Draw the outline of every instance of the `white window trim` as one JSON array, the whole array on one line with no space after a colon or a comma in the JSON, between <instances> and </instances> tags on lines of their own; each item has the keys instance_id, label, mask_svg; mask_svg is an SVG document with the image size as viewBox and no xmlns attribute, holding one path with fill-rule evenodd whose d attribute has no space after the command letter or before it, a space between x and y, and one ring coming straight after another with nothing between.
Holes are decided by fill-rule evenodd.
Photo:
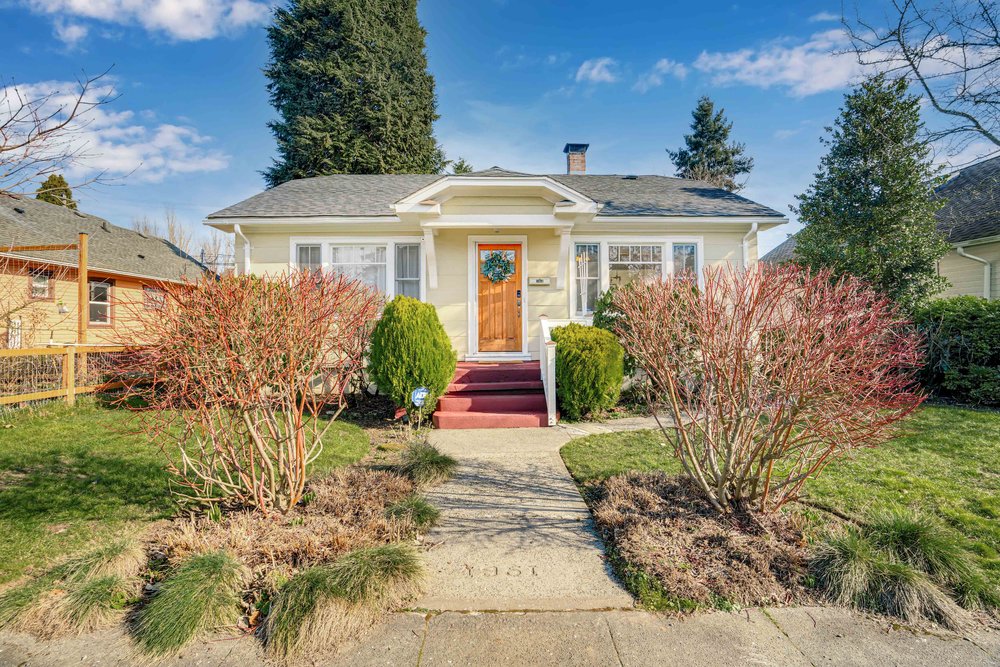
<instances>
[{"instance_id":1,"label":"white window trim","mask_svg":"<svg viewBox=\"0 0 1000 667\"><path fill-rule=\"evenodd\" d=\"M696 244L696 272L699 286L703 286L705 261L704 254L704 236L626 236L611 238L604 236L583 236L571 235L568 258L569 282L569 304L571 317L590 320L592 315L579 315L577 311L576 267L574 262L576 244L599 244L599 275L600 295L610 289L609 258L609 245L662 245L661 262L661 276L673 275L673 257L672 246L676 243Z\"/></svg>"},{"instance_id":2,"label":"white window trim","mask_svg":"<svg viewBox=\"0 0 1000 667\"><path fill-rule=\"evenodd\" d=\"M113 314L112 310L114 283L112 280L100 279L88 279L88 322L90 325L103 326L111 326L113 323ZM93 320L90 314L90 305L95 305L106 304L108 316L106 321ZM92 285L105 285L107 289L108 300L106 302L93 300L91 291Z\"/></svg>"},{"instance_id":3,"label":"white window trim","mask_svg":"<svg viewBox=\"0 0 1000 667\"><path fill-rule=\"evenodd\" d=\"M420 245L419 258L419 300L426 301L427 282L425 252L422 236L379 237L371 236L312 236L308 237L291 237L289 245L289 271L298 270L296 245L320 245L321 251L322 271L329 271L332 265L332 257L331 246L340 245L386 246L386 283L385 298L390 299L395 297L395 253L396 245Z\"/></svg>"}]
</instances>

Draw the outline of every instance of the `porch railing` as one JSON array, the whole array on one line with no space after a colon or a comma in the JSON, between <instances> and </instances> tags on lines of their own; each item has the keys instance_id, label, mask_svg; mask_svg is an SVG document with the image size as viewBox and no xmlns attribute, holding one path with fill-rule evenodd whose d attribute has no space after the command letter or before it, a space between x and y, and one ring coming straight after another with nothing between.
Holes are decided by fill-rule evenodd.
<instances>
[{"instance_id":1,"label":"porch railing","mask_svg":"<svg viewBox=\"0 0 1000 667\"><path fill-rule=\"evenodd\" d=\"M540 319L541 329L539 338L540 346L539 354L541 378L546 402L548 426L554 426L558 423L557 406L556 379L556 354L557 344L550 335L553 329L573 323L585 325L592 325L592 321L585 319L574 319L554 320L542 315Z\"/></svg>"}]
</instances>

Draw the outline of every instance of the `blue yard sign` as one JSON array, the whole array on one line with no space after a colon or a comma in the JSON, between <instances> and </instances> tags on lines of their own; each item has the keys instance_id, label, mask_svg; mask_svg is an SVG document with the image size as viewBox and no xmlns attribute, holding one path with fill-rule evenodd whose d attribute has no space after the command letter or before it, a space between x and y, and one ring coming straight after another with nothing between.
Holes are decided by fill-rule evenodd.
<instances>
[{"instance_id":1,"label":"blue yard sign","mask_svg":"<svg viewBox=\"0 0 1000 667\"><path fill-rule=\"evenodd\" d=\"M429 394L429 390L425 387L420 387L411 391L411 401L414 406L419 408L423 406L427 397Z\"/></svg>"}]
</instances>

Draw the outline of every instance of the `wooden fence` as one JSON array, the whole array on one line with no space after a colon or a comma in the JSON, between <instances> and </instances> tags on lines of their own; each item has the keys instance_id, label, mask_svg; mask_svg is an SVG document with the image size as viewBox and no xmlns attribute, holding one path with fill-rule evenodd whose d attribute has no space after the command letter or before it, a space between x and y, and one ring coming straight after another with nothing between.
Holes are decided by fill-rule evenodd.
<instances>
[{"instance_id":1,"label":"wooden fence","mask_svg":"<svg viewBox=\"0 0 1000 667\"><path fill-rule=\"evenodd\" d=\"M62 397L68 404L74 404L77 395L122 385L114 380L122 366L122 356L128 354L122 346L72 345L63 347L13 349L0 350L0 406Z\"/></svg>"}]
</instances>

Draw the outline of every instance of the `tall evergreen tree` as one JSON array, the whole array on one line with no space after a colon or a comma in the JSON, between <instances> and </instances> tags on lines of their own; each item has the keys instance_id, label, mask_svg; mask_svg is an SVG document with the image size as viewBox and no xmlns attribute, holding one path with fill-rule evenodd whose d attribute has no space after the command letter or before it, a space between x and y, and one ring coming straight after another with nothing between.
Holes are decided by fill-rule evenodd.
<instances>
[{"instance_id":1,"label":"tall evergreen tree","mask_svg":"<svg viewBox=\"0 0 1000 667\"><path fill-rule=\"evenodd\" d=\"M266 30L272 57L265 71L271 101L280 118L268 124L277 140L278 158L263 174L270 187L292 179L328 174L439 173L445 165L444 155L433 135L432 126L437 117L433 78L427 71L425 32L417 19L416 0L290 0L287 7L276 9L272 25Z\"/></svg>"},{"instance_id":2,"label":"tall evergreen tree","mask_svg":"<svg viewBox=\"0 0 1000 667\"><path fill-rule=\"evenodd\" d=\"M864 279L905 308L912 308L947 285L947 281L936 274L936 263L950 248L937 229L935 214L942 204L933 191L944 179L931 161L930 146L918 136L922 128L919 97L908 94L906 81L879 74L865 80L847 96L829 137L822 140L830 149L822 159L814 182L804 194L798 196L798 208L792 207L805 226L797 235L796 256L801 263L817 268L829 267L839 274L853 274Z\"/></svg>"},{"instance_id":3,"label":"tall evergreen tree","mask_svg":"<svg viewBox=\"0 0 1000 667\"><path fill-rule=\"evenodd\" d=\"M457 175L468 174L474 172L472 164L466 161L464 157L459 157L458 159L450 163L451 173Z\"/></svg>"},{"instance_id":4,"label":"tall evergreen tree","mask_svg":"<svg viewBox=\"0 0 1000 667\"><path fill-rule=\"evenodd\" d=\"M742 189L744 183L737 183L737 177L750 173L754 164L753 158L745 154L745 144L728 141L733 122L727 120L723 108L716 112L711 98L702 96L692 114L692 133L684 136L685 146L675 151L666 149L677 170L678 177L702 180L732 192Z\"/></svg>"},{"instance_id":5,"label":"tall evergreen tree","mask_svg":"<svg viewBox=\"0 0 1000 667\"><path fill-rule=\"evenodd\" d=\"M50 174L42 184L36 189L36 199L75 210L77 209L77 202L74 200L71 188L65 178L60 174Z\"/></svg>"}]
</instances>

